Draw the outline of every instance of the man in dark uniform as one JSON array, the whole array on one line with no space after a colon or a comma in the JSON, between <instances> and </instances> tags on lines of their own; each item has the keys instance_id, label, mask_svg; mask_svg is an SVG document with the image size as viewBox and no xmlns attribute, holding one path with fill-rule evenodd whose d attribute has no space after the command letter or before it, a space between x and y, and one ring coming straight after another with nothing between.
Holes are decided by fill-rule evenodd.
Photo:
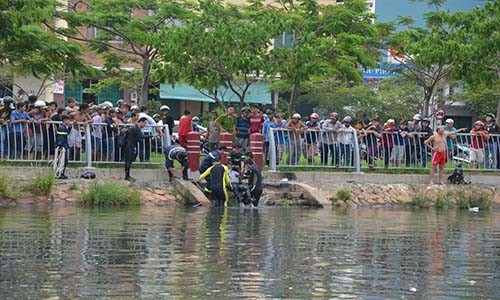
<instances>
[{"instance_id":1,"label":"man in dark uniform","mask_svg":"<svg viewBox=\"0 0 500 300\"><path fill-rule=\"evenodd\" d=\"M62 173L56 178L61 179L65 179L69 178L65 175L65 171L68 161L69 153L68 151L69 147L68 140L68 136L71 130L71 123L70 118L67 114L61 117L62 123L58 128L56 132L56 136L55 147L61 152L64 148L64 167Z\"/></svg>"},{"instance_id":2,"label":"man in dark uniform","mask_svg":"<svg viewBox=\"0 0 500 300\"><path fill-rule=\"evenodd\" d=\"M174 125L175 127L174 118L168 114L170 113L170 108L166 105L164 105L160 107L160 111L162 115L162 119L163 125L168 125L170 137L172 137L173 131Z\"/></svg>"},{"instance_id":3,"label":"man in dark uniform","mask_svg":"<svg viewBox=\"0 0 500 300\"><path fill-rule=\"evenodd\" d=\"M189 180L188 173L188 154L185 148L181 147L177 145L170 145L165 148L165 154L166 158L165 162L165 166L167 169L169 177L170 182L174 177L173 171L174 167L174 160L177 160L182 166L182 178L185 180Z\"/></svg>"},{"instance_id":4,"label":"man in dark uniform","mask_svg":"<svg viewBox=\"0 0 500 300\"><path fill-rule=\"evenodd\" d=\"M227 190L228 188L232 190L232 185L230 180L227 166L221 164L220 161L214 161L213 166L209 167L206 171L201 174L199 179L210 178L211 186L211 199L215 200L214 206L218 207L223 205L227 206L229 199Z\"/></svg>"},{"instance_id":5,"label":"man in dark uniform","mask_svg":"<svg viewBox=\"0 0 500 300\"><path fill-rule=\"evenodd\" d=\"M262 174L260 170L256 165L253 159L247 158L245 161L245 165L247 165L248 169L247 173L248 177L248 185L250 189L250 192L252 200L252 205L257 206L263 191Z\"/></svg>"},{"instance_id":6,"label":"man in dark uniform","mask_svg":"<svg viewBox=\"0 0 500 300\"><path fill-rule=\"evenodd\" d=\"M228 154L228 163L231 169L237 171L238 173L242 173L243 169L243 163L245 159L245 155L241 152L241 146L239 143L235 143L234 142L232 151Z\"/></svg>"},{"instance_id":7,"label":"man in dark uniform","mask_svg":"<svg viewBox=\"0 0 500 300\"><path fill-rule=\"evenodd\" d=\"M202 174L210 167L211 167L213 162L216 161L220 161L223 153L227 148L225 144L220 144L217 150L212 151L208 153L201 163L199 169L199 173ZM205 190L206 192L210 192L210 177L206 177L207 186L206 186Z\"/></svg>"},{"instance_id":8,"label":"man in dark uniform","mask_svg":"<svg viewBox=\"0 0 500 300\"><path fill-rule=\"evenodd\" d=\"M135 183L136 179L130 176L130 169L133 163L136 159L138 154L137 150L137 146L139 141L145 137L142 132L142 128L146 126L147 122L147 118L140 118L134 126L130 127L126 137L124 152L125 162L125 180Z\"/></svg>"},{"instance_id":9,"label":"man in dark uniform","mask_svg":"<svg viewBox=\"0 0 500 300\"><path fill-rule=\"evenodd\" d=\"M15 109L13 97L9 96L5 96L3 100L0 104L0 159L6 158L8 153L7 144L8 140L7 139L7 123L10 119L11 113Z\"/></svg>"}]
</instances>

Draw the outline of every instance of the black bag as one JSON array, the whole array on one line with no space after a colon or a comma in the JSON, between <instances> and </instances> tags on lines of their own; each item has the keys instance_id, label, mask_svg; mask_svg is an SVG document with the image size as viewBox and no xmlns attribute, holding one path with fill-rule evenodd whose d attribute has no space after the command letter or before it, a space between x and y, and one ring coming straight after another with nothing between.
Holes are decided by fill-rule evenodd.
<instances>
[{"instance_id":1,"label":"black bag","mask_svg":"<svg viewBox=\"0 0 500 300\"><path fill-rule=\"evenodd\" d=\"M124 148L126 145L129 131L129 127L124 127L120 128L118 137L117 138L117 146L121 148Z\"/></svg>"},{"instance_id":2,"label":"black bag","mask_svg":"<svg viewBox=\"0 0 500 300\"><path fill-rule=\"evenodd\" d=\"M84 173L81 176L81 178L88 179L94 179L96 178L96 174L92 172L88 171Z\"/></svg>"}]
</instances>

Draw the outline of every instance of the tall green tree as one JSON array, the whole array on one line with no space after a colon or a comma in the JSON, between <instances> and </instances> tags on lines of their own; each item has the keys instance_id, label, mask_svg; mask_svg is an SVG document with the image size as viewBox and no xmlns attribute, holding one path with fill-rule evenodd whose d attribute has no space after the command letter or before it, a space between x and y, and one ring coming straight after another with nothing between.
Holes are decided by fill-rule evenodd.
<instances>
[{"instance_id":1,"label":"tall green tree","mask_svg":"<svg viewBox=\"0 0 500 300\"><path fill-rule=\"evenodd\" d=\"M79 44L67 41L52 32L47 30L43 24L54 21L54 13L58 8L58 2L50 0L25 0L21 1L0 1L0 67L8 67L11 71L21 75L33 75L43 81L37 93L39 94L56 79L64 78L68 74L75 76L89 74L94 71L82 62L81 55L83 49ZM22 87L18 86L21 91L27 92Z\"/></svg>"},{"instance_id":2,"label":"tall green tree","mask_svg":"<svg viewBox=\"0 0 500 300\"><path fill-rule=\"evenodd\" d=\"M455 66L456 76L466 82L468 91L464 98L472 107L476 112L481 113L490 112L496 109L497 120L500 120L500 10L500 0L493 0L485 3L484 7L475 7L472 12L458 12L449 16L450 24L456 31L455 38L461 42L455 49L458 58ZM486 102L491 104L485 106Z\"/></svg>"},{"instance_id":3,"label":"tall green tree","mask_svg":"<svg viewBox=\"0 0 500 300\"><path fill-rule=\"evenodd\" d=\"M342 5L319 5L317 1L311 0L294 1L290 0L278 1L282 5L276 10L277 18L283 32L293 35L293 39L290 47L280 47L272 51L273 61L271 71L279 75L281 88L292 92L289 103L289 114L295 112L296 103L302 88L310 82L324 78L332 78L345 82L349 81L360 82L362 78L359 65L373 66L377 55L370 47L378 33L372 22L374 17L367 9L365 1L361 0L348 0Z\"/></svg>"},{"instance_id":4,"label":"tall green tree","mask_svg":"<svg viewBox=\"0 0 500 300\"><path fill-rule=\"evenodd\" d=\"M193 9L197 12L196 16L186 22L175 30L163 35L156 46L163 59L159 62L163 69L164 80L174 83L178 81L184 82L194 87L223 107L227 99L223 91L229 91L238 97L239 103L243 106L251 85L264 77L266 73L261 72L269 67L269 49L272 39L278 32L269 13L269 7L264 6L261 2L256 1L251 5L235 5L216 0L199 0Z\"/></svg>"},{"instance_id":5,"label":"tall green tree","mask_svg":"<svg viewBox=\"0 0 500 300\"><path fill-rule=\"evenodd\" d=\"M66 11L59 11L57 15L68 23L68 28L51 28L56 32L78 41L84 42L89 45L89 49L101 55L105 62L104 69L112 76L118 75L124 78L134 79L133 75L123 74L122 68L124 64L134 62L141 70L140 90L137 90L141 105L146 105L151 79L153 62L158 58L158 50L153 43L163 34L168 34L168 30L182 24L183 20L189 17L190 13L186 8L186 2L181 1L119 0L87 0L74 2ZM176 47L170 44L165 47ZM114 84L112 79L109 84Z\"/></svg>"},{"instance_id":6,"label":"tall green tree","mask_svg":"<svg viewBox=\"0 0 500 300\"><path fill-rule=\"evenodd\" d=\"M419 2L424 2L435 9L423 15L427 26L423 28L414 27L411 18L400 18L400 25L406 25L408 29L395 33L391 38L390 45L399 54L393 58L399 62L399 67L394 70L413 81L423 89L423 97L421 103L425 117L429 115L429 108L438 87L449 77L455 63L459 54L455 50L461 42L455 38L455 29L449 26L449 13L443 10L442 6L447 0L415 0Z\"/></svg>"}]
</instances>

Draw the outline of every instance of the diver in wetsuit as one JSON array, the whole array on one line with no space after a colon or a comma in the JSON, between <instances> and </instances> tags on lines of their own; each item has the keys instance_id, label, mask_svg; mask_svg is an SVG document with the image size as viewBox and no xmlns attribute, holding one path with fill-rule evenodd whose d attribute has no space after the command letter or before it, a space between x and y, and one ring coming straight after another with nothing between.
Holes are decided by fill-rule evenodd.
<instances>
[{"instance_id":1,"label":"diver in wetsuit","mask_svg":"<svg viewBox=\"0 0 500 300\"><path fill-rule=\"evenodd\" d=\"M165 162L165 166L167 169L169 177L170 182L174 177L173 171L174 165L174 160L177 160L182 166L182 178L185 180L189 180L188 173L188 154L185 148L181 147L177 145L170 145L165 148L165 155L166 159Z\"/></svg>"},{"instance_id":2,"label":"diver in wetsuit","mask_svg":"<svg viewBox=\"0 0 500 300\"><path fill-rule=\"evenodd\" d=\"M221 159L222 155L227 148L225 144L220 144L217 150L212 151L208 153L201 163L199 169L199 174L203 174L208 168L212 166L213 162L217 161L221 161ZM207 184L205 188L205 192L210 193L210 185L211 185L210 181L210 177L207 177L206 180Z\"/></svg>"},{"instance_id":3,"label":"diver in wetsuit","mask_svg":"<svg viewBox=\"0 0 500 300\"><path fill-rule=\"evenodd\" d=\"M250 189L251 199L252 197L252 203L254 206L258 206L258 203L262 194L263 190L262 173L253 160L254 159L247 158L244 164L248 166L247 176L248 174L248 185Z\"/></svg>"},{"instance_id":4,"label":"diver in wetsuit","mask_svg":"<svg viewBox=\"0 0 500 300\"><path fill-rule=\"evenodd\" d=\"M220 206L227 205L229 198L227 190L228 188L232 190L232 185L230 180L227 166L221 164L220 161L214 161L213 166L209 168L203 173L200 176L200 180L210 177L211 187L211 198L215 201L214 206Z\"/></svg>"}]
</instances>

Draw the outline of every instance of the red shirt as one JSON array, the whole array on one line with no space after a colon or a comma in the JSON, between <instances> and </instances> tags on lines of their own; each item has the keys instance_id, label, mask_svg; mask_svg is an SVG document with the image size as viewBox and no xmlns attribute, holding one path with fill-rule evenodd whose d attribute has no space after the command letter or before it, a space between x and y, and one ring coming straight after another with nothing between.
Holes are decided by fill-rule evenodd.
<instances>
[{"instance_id":1,"label":"red shirt","mask_svg":"<svg viewBox=\"0 0 500 300\"><path fill-rule=\"evenodd\" d=\"M394 133L397 129L396 127L390 126L384 126L382 129L382 144L387 147L390 148L392 148L394 143L394 136L393 131Z\"/></svg>"},{"instance_id":2,"label":"red shirt","mask_svg":"<svg viewBox=\"0 0 500 300\"><path fill-rule=\"evenodd\" d=\"M261 132L262 130L262 126L264 122L264 117L262 114L259 114L255 115L251 115L249 119L250 121L250 134L255 133Z\"/></svg>"},{"instance_id":3,"label":"red shirt","mask_svg":"<svg viewBox=\"0 0 500 300\"><path fill-rule=\"evenodd\" d=\"M178 134L179 136L183 136L187 135L188 132L192 131L192 124L191 126L192 117L190 116L182 116L179 121L179 125Z\"/></svg>"},{"instance_id":4,"label":"red shirt","mask_svg":"<svg viewBox=\"0 0 500 300\"><path fill-rule=\"evenodd\" d=\"M481 132L482 132L486 135L484 136L489 136L489 135L488 131L482 129L480 130L476 130L474 127L470 132L472 136L471 137L471 148L476 149L483 149L484 147L484 137L476 133Z\"/></svg>"}]
</instances>

